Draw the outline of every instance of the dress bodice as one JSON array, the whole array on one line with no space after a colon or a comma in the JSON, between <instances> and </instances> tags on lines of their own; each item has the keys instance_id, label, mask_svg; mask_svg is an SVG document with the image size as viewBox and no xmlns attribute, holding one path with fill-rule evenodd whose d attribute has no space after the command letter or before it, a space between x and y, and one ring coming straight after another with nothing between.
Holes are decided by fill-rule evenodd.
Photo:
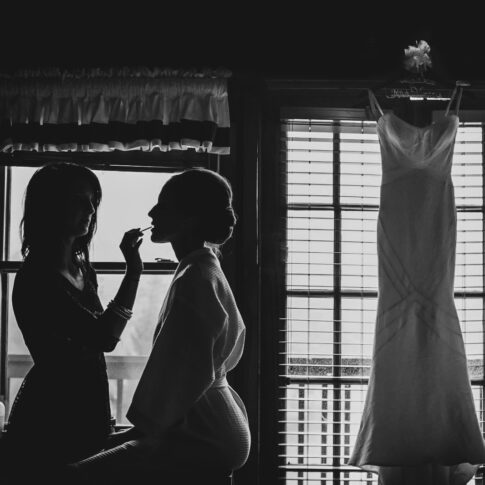
<instances>
[{"instance_id":1,"label":"dress bodice","mask_svg":"<svg viewBox=\"0 0 485 485\"><path fill-rule=\"evenodd\" d=\"M412 170L425 170L439 177L448 177L451 173L453 151L459 120L457 115L451 114L424 127L417 127L406 122L391 112L387 112L380 117L377 124L377 130L381 151L383 178L384 184Z\"/></svg>"}]
</instances>

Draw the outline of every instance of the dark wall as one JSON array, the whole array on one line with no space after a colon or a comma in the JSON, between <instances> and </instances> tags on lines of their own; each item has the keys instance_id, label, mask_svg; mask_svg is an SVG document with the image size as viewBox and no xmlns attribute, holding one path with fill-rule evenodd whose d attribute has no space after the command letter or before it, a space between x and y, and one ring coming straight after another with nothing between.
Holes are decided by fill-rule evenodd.
<instances>
[{"instance_id":1,"label":"dark wall","mask_svg":"<svg viewBox=\"0 0 485 485\"><path fill-rule=\"evenodd\" d=\"M435 72L442 78L474 80L485 78L485 31L482 16L476 12L477 4L439 2L435 7L427 2L386 3L341 1L337 6L329 6L330 1L315 2L280 2L272 7L253 6L249 3L227 2L220 4L199 2L196 7L181 2L170 5L166 1L151 5L119 3L112 8L67 2L64 10L49 10L44 7L8 8L2 15L0 66L5 69L47 66L74 67L113 66L212 67L224 66L236 72L253 73L276 77L347 79L383 78L401 69L403 49L417 40L423 39L430 43Z\"/></svg>"}]
</instances>

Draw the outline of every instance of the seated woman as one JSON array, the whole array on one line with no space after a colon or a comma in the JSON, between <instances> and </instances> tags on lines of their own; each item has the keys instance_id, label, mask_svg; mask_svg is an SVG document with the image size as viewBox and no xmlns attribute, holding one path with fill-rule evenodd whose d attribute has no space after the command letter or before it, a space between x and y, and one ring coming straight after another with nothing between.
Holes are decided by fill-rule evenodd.
<instances>
[{"instance_id":1,"label":"seated woman","mask_svg":"<svg viewBox=\"0 0 485 485\"><path fill-rule=\"evenodd\" d=\"M141 241L139 228L126 232L119 246L126 261L126 272L114 300L104 310L98 297L96 275L90 263L88 248L96 227L97 209L101 199L101 187L94 172L77 164L55 163L44 166L35 172L28 184L25 196L22 224L22 251L24 261L15 278L12 299L16 319L34 363L23 382L10 413L5 446L7 451L0 466L3 474L8 463L17 481L23 473L38 476L40 471L81 459L104 449L111 427L111 418L106 365L103 352L109 352L114 349L130 316L143 266L138 251Z\"/></svg>"},{"instance_id":2,"label":"seated woman","mask_svg":"<svg viewBox=\"0 0 485 485\"><path fill-rule=\"evenodd\" d=\"M140 472L176 466L185 470L193 465L222 470L232 470L242 467L247 459L250 447L250 435L245 407L237 393L228 385L225 375L236 366L243 352L245 336L245 328L232 292L214 252L207 244L221 245L231 237L236 218L232 206L232 190L227 180L214 172L202 169L193 169L172 177L163 187L157 203L148 214L153 220L152 241L160 243L170 242L179 261L174 277L163 304L155 331L153 347L130 406L127 416L134 427L111 438L113 448L70 466L73 476L92 484L97 477L104 483L116 483L132 471L135 478Z\"/></svg>"}]
</instances>

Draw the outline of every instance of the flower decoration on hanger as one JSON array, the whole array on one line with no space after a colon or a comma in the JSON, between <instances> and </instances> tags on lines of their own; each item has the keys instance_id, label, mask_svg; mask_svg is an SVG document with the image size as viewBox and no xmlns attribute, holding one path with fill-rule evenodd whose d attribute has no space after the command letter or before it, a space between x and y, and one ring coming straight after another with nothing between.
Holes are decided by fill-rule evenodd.
<instances>
[{"instance_id":1,"label":"flower decoration on hanger","mask_svg":"<svg viewBox=\"0 0 485 485\"><path fill-rule=\"evenodd\" d=\"M431 49L428 43L424 40L420 40L419 43L416 40L416 46L408 46L408 48L404 50L405 55L404 64L405 69L409 71L419 73L421 74L433 65L429 54Z\"/></svg>"}]
</instances>

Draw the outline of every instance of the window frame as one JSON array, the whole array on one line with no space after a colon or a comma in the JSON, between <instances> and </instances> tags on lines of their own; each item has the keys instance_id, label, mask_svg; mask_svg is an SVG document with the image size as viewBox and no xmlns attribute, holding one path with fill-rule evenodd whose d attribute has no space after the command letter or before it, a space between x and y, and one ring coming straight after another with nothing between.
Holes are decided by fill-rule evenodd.
<instances>
[{"instance_id":1,"label":"window frame","mask_svg":"<svg viewBox=\"0 0 485 485\"><path fill-rule=\"evenodd\" d=\"M262 385L261 398L266 412L261 424L262 449L265 456L262 468L263 483L282 483L279 478L281 462L278 458L278 434L280 430L278 423L278 405L283 398L278 377L279 358L275 358L283 349L277 344L279 328L278 316L283 315L286 301L285 288L286 257L284 236L286 232L286 175L282 169L281 120L290 118L309 119L373 119L368 109L367 89L381 81L303 80L269 79L266 83L262 169L262 189L265 199L261 205L262 231L262 280L261 285L262 321L267 322L261 330L262 348ZM468 89L463 98L460 110L460 121L485 121L485 88ZM367 382L367 379L355 378L355 383ZM339 483L338 472L334 476L333 483ZM485 166L485 137L482 150ZM485 379L479 380L485 391ZM485 192L485 169L482 176ZM485 293L481 300L485 309ZM485 228L483 236L485 242ZM485 289L485 275L483 283ZM483 129L485 135L485 123Z\"/></svg>"},{"instance_id":2,"label":"window frame","mask_svg":"<svg viewBox=\"0 0 485 485\"><path fill-rule=\"evenodd\" d=\"M9 302L9 292L10 288L9 275L17 273L23 261L10 260L6 257L9 253L10 229L11 172L13 167L28 167L37 168L47 163L55 161L68 161L81 164L93 170L142 172L149 173L174 173L191 168L200 167L220 172L222 164L221 155L195 152L195 150L145 153L141 151L102 153L15 152L11 154L0 154L0 283L1 287L0 322L0 400L6 403L7 411L12 407L9 401L8 348ZM97 261L92 264L98 275L124 274L126 266L124 262L104 261ZM177 262L144 262L143 274L153 274L164 275L173 274L177 266ZM115 414L120 414L118 408Z\"/></svg>"}]
</instances>

